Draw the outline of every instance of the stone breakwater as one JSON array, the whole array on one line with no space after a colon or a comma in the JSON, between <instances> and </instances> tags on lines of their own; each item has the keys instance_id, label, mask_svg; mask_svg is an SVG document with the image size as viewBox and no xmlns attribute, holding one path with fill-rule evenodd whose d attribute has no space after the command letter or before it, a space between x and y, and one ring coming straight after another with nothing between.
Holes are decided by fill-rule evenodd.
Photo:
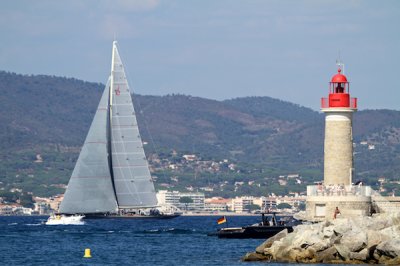
<instances>
[{"instance_id":1,"label":"stone breakwater","mask_svg":"<svg viewBox=\"0 0 400 266\"><path fill-rule=\"evenodd\" d=\"M322 222L315 224L304 224L296 226L293 232L289 233L285 230L268 239L253 252L246 254L243 259L245 261L260 261L262 260L274 262L303 263L369 264L383 264L400 265L400 213L395 214L381 214L370 217L348 218L340 218L335 220Z\"/></svg>"}]
</instances>

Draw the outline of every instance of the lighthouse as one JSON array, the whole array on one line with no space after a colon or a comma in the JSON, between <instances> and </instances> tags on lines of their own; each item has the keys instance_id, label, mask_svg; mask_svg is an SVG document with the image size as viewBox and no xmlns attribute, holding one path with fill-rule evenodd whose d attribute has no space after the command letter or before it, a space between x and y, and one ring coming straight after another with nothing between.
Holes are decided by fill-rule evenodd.
<instances>
[{"instance_id":1,"label":"lighthouse","mask_svg":"<svg viewBox=\"0 0 400 266\"><path fill-rule=\"evenodd\" d=\"M345 75L341 73L341 68L339 68L337 73L332 78L329 84L329 94L327 98L321 98L321 111L325 113L325 129L324 152L324 183L327 185L351 185L353 173L353 149L352 126L352 120L353 114L357 109L357 98L350 97L350 85Z\"/></svg>"},{"instance_id":2,"label":"lighthouse","mask_svg":"<svg viewBox=\"0 0 400 266\"><path fill-rule=\"evenodd\" d=\"M371 188L367 186L353 186L352 181L354 172L353 163L353 146L352 127L353 113L357 111L357 98L350 97L350 86L347 78L342 72L342 68L339 67L338 71L331 79L329 83L328 97L321 98L321 110L325 115L324 165L324 175L323 182L316 185L307 186L306 213L306 220L312 220L317 221L335 219L337 218L337 210L339 209L343 217L367 216L371 214Z\"/></svg>"}]
</instances>

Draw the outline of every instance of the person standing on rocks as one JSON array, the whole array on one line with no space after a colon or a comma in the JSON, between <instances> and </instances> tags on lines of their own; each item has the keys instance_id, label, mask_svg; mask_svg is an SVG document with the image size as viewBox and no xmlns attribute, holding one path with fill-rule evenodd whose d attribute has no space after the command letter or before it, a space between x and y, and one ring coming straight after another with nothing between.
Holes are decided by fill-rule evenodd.
<instances>
[{"instance_id":1,"label":"person standing on rocks","mask_svg":"<svg viewBox=\"0 0 400 266\"><path fill-rule=\"evenodd\" d=\"M339 214L341 214L339 209L338 208L337 206L334 211L334 217L332 218L336 219Z\"/></svg>"}]
</instances>

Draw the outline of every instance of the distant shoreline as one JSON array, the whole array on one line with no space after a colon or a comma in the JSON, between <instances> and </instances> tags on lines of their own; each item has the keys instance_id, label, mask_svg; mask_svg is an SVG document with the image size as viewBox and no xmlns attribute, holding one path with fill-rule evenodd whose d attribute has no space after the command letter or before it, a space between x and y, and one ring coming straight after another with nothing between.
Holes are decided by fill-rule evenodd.
<instances>
[{"instance_id":1,"label":"distant shoreline","mask_svg":"<svg viewBox=\"0 0 400 266\"><path fill-rule=\"evenodd\" d=\"M220 212L216 213L184 213L180 216L261 216L261 214L247 213L243 213L225 212ZM294 214L282 213L275 213L278 215L292 215Z\"/></svg>"},{"instance_id":2,"label":"distant shoreline","mask_svg":"<svg viewBox=\"0 0 400 266\"><path fill-rule=\"evenodd\" d=\"M184 213L180 216L258 216L261 214L245 213L235 213L231 212L233 213Z\"/></svg>"},{"instance_id":3,"label":"distant shoreline","mask_svg":"<svg viewBox=\"0 0 400 266\"><path fill-rule=\"evenodd\" d=\"M261 216L261 214L247 213L240 213L228 212L208 213L195 213L187 212L189 213L184 213L180 216L186 216L190 217L191 216L195 217L196 216ZM5 215L1 214L0 217L25 217L30 216L45 217L51 215L49 214L43 214L23 215L19 215L15 214L9 215ZM278 215L292 215L294 214L284 213L275 213Z\"/></svg>"}]
</instances>

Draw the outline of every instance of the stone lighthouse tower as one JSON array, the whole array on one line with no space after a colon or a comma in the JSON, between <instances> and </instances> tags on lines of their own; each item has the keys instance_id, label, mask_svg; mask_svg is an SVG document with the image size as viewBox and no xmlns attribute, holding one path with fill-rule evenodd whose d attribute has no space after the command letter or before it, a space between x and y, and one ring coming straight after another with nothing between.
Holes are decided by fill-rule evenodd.
<instances>
[{"instance_id":1,"label":"stone lighthouse tower","mask_svg":"<svg viewBox=\"0 0 400 266\"><path fill-rule=\"evenodd\" d=\"M350 98L350 88L349 83L346 77L339 68L337 73L332 78L329 84L329 91L328 98L321 98L321 111L325 113L325 130L324 153L324 182L317 185L307 186L306 215L306 219L313 220L327 220L336 218L336 210L339 210L343 217L371 215L371 191L370 187L352 185L353 169L353 153L352 122L353 114L357 109L357 98Z\"/></svg>"},{"instance_id":2,"label":"stone lighthouse tower","mask_svg":"<svg viewBox=\"0 0 400 266\"><path fill-rule=\"evenodd\" d=\"M353 172L353 150L352 127L352 115L357 109L357 98L350 98L350 87L346 76L341 73L340 67L337 74L332 77L329 87L329 93L328 98L321 98L321 109L325 114L325 131L324 154L324 181L325 185L351 185Z\"/></svg>"}]
</instances>

